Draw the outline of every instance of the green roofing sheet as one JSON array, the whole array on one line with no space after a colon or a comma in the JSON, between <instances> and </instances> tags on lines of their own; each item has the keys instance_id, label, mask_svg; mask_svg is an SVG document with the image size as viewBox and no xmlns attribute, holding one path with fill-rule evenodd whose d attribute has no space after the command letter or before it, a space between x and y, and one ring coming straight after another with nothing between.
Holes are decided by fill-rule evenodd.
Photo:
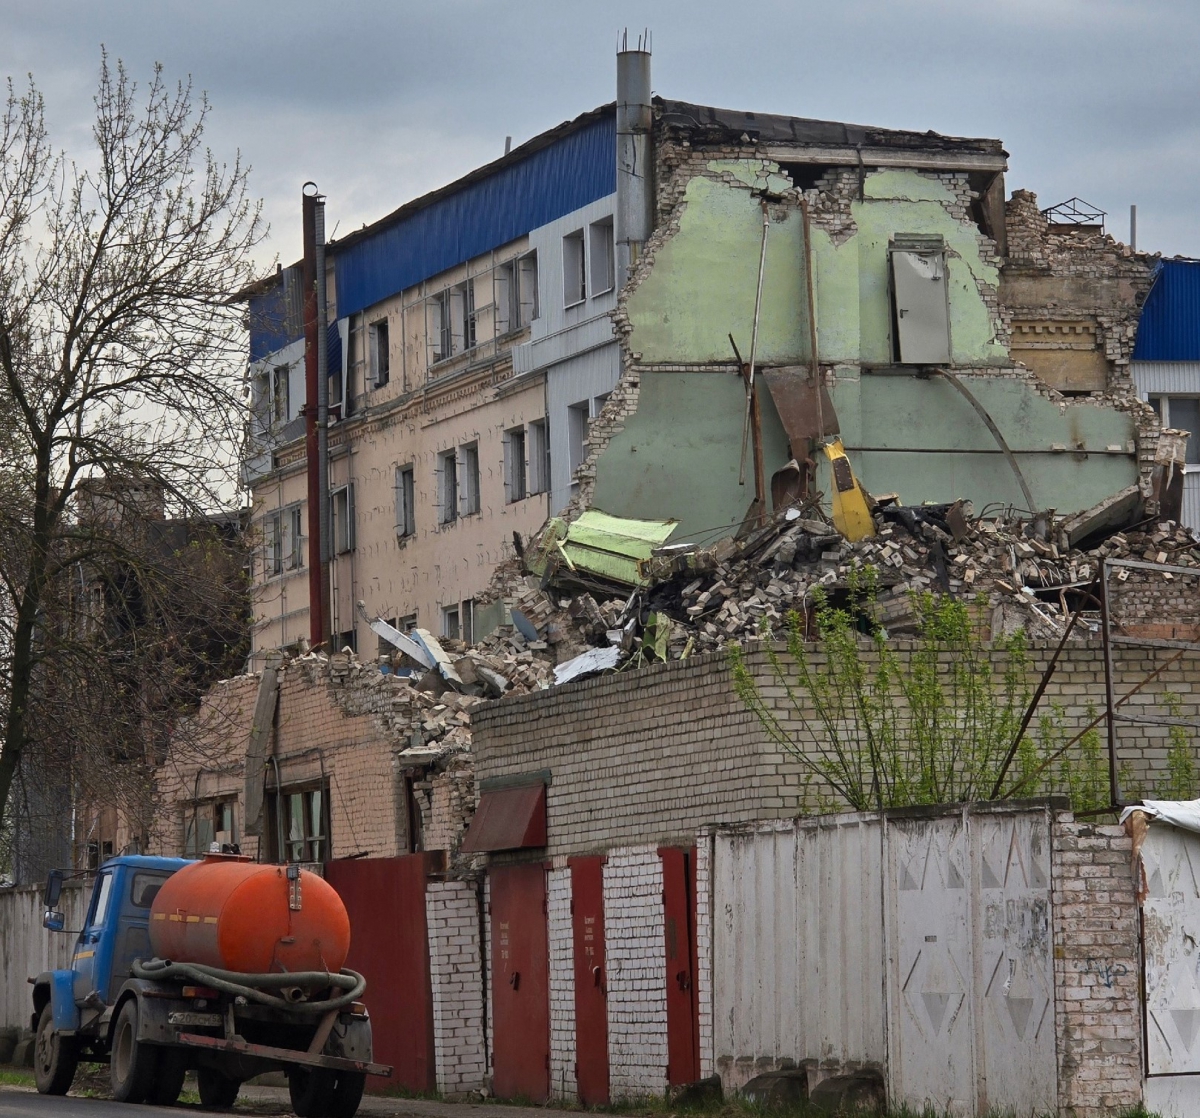
<instances>
[{"instance_id":1,"label":"green roofing sheet","mask_svg":"<svg viewBox=\"0 0 1200 1118\"><path fill-rule=\"evenodd\" d=\"M553 520L547 528L534 563L535 572L540 574L552 552L557 552L560 561L565 560L568 567L629 585L641 585L645 582L640 565L651 557L652 551L665 543L677 526L677 520L639 520L614 517L595 509L586 511L563 531L563 521Z\"/></svg>"}]
</instances>

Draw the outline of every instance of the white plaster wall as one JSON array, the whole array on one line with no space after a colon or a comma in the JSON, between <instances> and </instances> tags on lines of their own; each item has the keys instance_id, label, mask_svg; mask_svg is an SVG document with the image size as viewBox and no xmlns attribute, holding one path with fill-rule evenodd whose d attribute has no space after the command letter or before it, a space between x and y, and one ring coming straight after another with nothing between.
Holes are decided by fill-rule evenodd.
<instances>
[{"instance_id":1,"label":"white plaster wall","mask_svg":"<svg viewBox=\"0 0 1200 1118\"><path fill-rule=\"evenodd\" d=\"M615 1099L662 1094L667 1085L667 1014L665 980L666 970L662 864L654 845L610 852L603 874L608 998L608 1036L611 1095Z\"/></svg>"},{"instance_id":2,"label":"white plaster wall","mask_svg":"<svg viewBox=\"0 0 1200 1118\"><path fill-rule=\"evenodd\" d=\"M700 1077L709 1077L715 1073L715 1061L713 1015L713 971L712 906L712 859L714 838L712 834L702 832L697 836L695 874L696 908L696 934L698 1014L698 1024L700 1044Z\"/></svg>"},{"instance_id":3,"label":"white plaster wall","mask_svg":"<svg viewBox=\"0 0 1200 1118\"><path fill-rule=\"evenodd\" d=\"M431 882L426 891L426 901L433 1008L433 1022L437 1089L444 1094L454 1094L483 1088L487 1072L485 1054L478 913L475 890L469 883L457 881Z\"/></svg>"},{"instance_id":4,"label":"white plaster wall","mask_svg":"<svg viewBox=\"0 0 1200 1118\"><path fill-rule=\"evenodd\" d=\"M576 1062L571 874L563 858L555 860L555 867L548 874L549 998L550 1006L550 1049L551 1097L571 1102L577 1099Z\"/></svg>"}]
</instances>

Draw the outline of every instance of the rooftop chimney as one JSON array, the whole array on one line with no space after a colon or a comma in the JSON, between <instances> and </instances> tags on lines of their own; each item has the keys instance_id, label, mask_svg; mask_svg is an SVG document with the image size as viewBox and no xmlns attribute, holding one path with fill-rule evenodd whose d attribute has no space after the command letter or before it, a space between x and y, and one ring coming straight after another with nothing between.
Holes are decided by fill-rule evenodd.
<instances>
[{"instance_id":1,"label":"rooftop chimney","mask_svg":"<svg viewBox=\"0 0 1200 1118\"><path fill-rule=\"evenodd\" d=\"M638 37L636 48L630 49L626 30L620 39L617 61L616 136L616 235L618 282L623 284L638 260L643 246L650 235L653 223L653 204L651 142L652 113L651 102L651 67L650 36L648 30Z\"/></svg>"}]
</instances>

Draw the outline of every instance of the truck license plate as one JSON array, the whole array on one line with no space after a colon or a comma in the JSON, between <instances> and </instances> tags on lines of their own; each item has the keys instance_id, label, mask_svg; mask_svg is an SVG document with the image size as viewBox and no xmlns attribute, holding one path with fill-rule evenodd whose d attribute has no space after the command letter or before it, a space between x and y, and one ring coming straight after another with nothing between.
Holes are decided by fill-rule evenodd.
<instances>
[{"instance_id":1,"label":"truck license plate","mask_svg":"<svg viewBox=\"0 0 1200 1118\"><path fill-rule=\"evenodd\" d=\"M170 1012L168 1018L169 1024L175 1026L219 1027L222 1023L222 1016L218 1013L192 1012Z\"/></svg>"}]
</instances>

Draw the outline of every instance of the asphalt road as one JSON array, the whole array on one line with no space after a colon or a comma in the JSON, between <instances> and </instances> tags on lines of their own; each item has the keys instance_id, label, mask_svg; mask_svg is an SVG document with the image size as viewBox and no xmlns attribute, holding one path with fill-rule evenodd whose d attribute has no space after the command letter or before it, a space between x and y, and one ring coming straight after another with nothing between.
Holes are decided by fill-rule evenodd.
<instances>
[{"instance_id":1,"label":"asphalt road","mask_svg":"<svg viewBox=\"0 0 1200 1118\"><path fill-rule=\"evenodd\" d=\"M293 1118L286 1089L243 1086L235 1111L207 1111L196 1103L165 1107L120 1103L106 1099L69 1095L60 1097L39 1095L30 1087L0 1086L0 1118L144 1118L151 1114L164 1118L195 1118L208 1113L224 1115L228 1118ZM582 1118L579 1114L538 1107L526 1107L492 1103L452 1103L429 1099L388 1097L366 1095L356 1118Z\"/></svg>"}]
</instances>

